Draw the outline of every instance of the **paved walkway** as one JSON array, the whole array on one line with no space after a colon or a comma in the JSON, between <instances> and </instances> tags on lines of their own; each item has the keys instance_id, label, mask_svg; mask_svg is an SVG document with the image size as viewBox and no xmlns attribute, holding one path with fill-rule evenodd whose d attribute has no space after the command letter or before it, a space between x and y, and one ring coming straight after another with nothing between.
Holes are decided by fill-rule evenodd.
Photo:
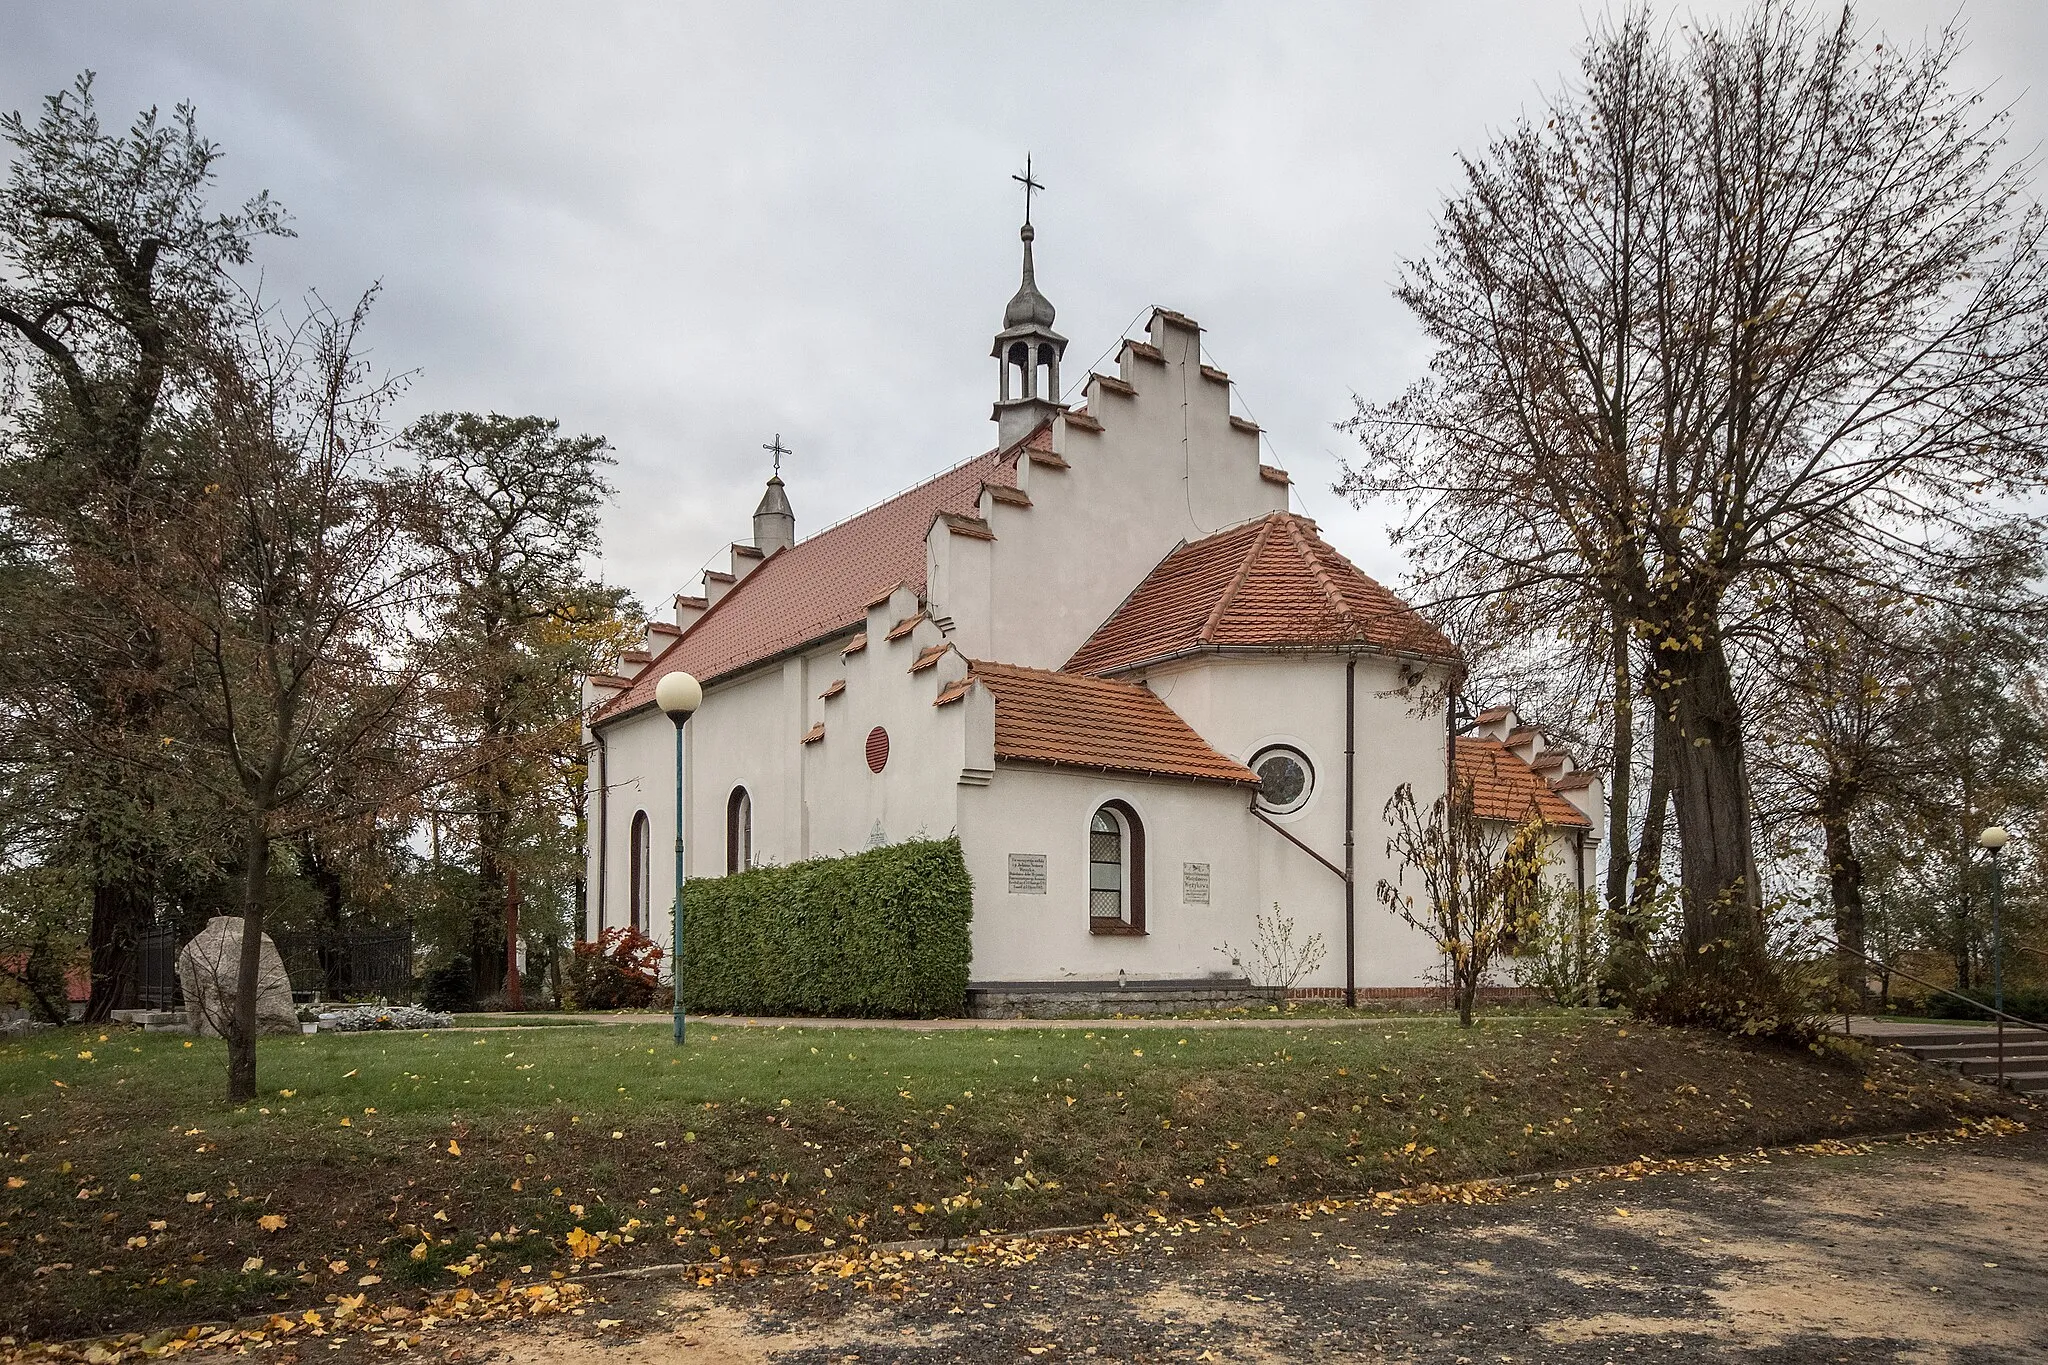
<instances>
[{"instance_id":1,"label":"paved walkway","mask_svg":"<svg viewBox=\"0 0 2048 1365\"><path fill-rule=\"evenodd\" d=\"M911 1031L976 1031L1070 1029L1167 1029L1214 1028L1287 1029L1455 1022L1455 1015L1430 1011L1346 1015L1217 1017L1207 1018L1135 1016L1044 1019L862 1019L802 1017L690 1015L689 1029L755 1028L876 1029ZM552 1028L636 1025L671 1025L669 1014L569 1014L560 1021L489 1025L456 1024L454 1030L502 1032L517 1028ZM1479 1015L1482 1023L1528 1022L1563 1015ZM503 1015L480 1013L457 1018L533 1018L529 1012Z\"/></svg>"},{"instance_id":2,"label":"paved walkway","mask_svg":"<svg viewBox=\"0 0 2048 1365\"><path fill-rule=\"evenodd\" d=\"M980 1264L922 1262L884 1284L800 1273L709 1292L656 1280L610 1281L584 1319L459 1345L467 1359L525 1365L577 1365L599 1356L615 1365L839 1365L843 1362L1374 1361L1440 1365L1770 1362L1774 1365L1895 1362L1989 1365L2048 1359L2048 1140L2027 1136L1879 1147L1859 1155L1774 1154L1676 1174L1541 1187L1500 1204L1335 1212L1235 1228L1211 1223Z\"/></svg>"}]
</instances>

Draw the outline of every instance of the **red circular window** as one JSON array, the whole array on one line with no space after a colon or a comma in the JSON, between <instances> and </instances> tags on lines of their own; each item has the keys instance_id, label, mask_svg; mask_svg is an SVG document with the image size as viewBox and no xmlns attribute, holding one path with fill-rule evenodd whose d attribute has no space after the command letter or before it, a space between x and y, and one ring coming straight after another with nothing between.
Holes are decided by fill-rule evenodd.
<instances>
[{"instance_id":1,"label":"red circular window","mask_svg":"<svg viewBox=\"0 0 2048 1365\"><path fill-rule=\"evenodd\" d=\"M879 773L884 769L888 759L890 746L889 736L884 728L877 726L870 731L867 737L865 749L867 763L872 772Z\"/></svg>"}]
</instances>

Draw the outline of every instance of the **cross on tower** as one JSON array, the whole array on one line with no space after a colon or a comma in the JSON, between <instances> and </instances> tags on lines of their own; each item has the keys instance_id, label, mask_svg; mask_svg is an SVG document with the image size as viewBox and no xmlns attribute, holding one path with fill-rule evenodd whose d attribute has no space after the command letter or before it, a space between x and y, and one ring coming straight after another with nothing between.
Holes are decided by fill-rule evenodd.
<instances>
[{"instance_id":1,"label":"cross on tower","mask_svg":"<svg viewBox=\"0 0 2048 1365\"><path fill-rule=\"evenodd\" d=\"M1034 191L1043 191L1045 186L1033 178L1031 156L1027 152L1027 168L1022 176L1012 175L1012 180L1023 185L1025 189L1026 202L1025 225L1031 224L1031 199Z\"/></svg>"},{"instance_id":2,"label":"cross on tower","mask_svg":"<svg viewBox=\"0 0 2048 1365\"><path fill-rule=\"evenodd\" d=\"M782 446L779 431L771 443L766 443L761 447L773 454L775 476L779 476L780 462L783 456L794 453L788 448Z\"/></svg>"}]
</instances>

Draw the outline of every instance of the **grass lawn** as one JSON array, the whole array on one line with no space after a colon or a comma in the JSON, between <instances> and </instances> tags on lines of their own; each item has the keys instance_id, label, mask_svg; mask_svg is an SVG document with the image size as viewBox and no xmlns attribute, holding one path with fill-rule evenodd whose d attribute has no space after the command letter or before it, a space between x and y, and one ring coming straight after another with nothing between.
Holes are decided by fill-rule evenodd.
<instances>
[{"instance_id":1,"label":"grass lawn","mask_svg":"<svg viewBox=\"0 0 2048 1365\"><path fill-rule=\"evenodd\" d=\"M225 1107L222 1044L121 1030L67 1031L0 1046L0 1280L10 1285L0 1322L16 1338L47 1338L318 1304L342 1294L419 1295L477 1273L491 1280L672 1260L748 1260L854 1242L1084 1222L1174 1208L1211 1208L1832 1135L1938 1125L2015 1106L1892 1055L1844 1046L1828 1057L1744 1048L1719 1038L1569 1015L1488 1021L1468 1032L1443 1019L1406 1017L1306 1029L1124 1029L1111 1022L999 1031L693 1027L688 1050L674 1049L663 1026L268 1038L259 1047L260 1105Z\"/></svg>"}]
</instances>

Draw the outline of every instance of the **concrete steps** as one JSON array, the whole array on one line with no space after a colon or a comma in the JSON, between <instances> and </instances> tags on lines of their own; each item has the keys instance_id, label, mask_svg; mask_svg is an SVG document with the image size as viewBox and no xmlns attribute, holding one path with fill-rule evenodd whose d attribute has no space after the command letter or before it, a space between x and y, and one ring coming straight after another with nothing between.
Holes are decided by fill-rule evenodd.
<instances>
[{"instance_id":1,"label":"concrete steps","mask_svg":"<svg viewBox=\"0 0 2048 1365\"><path fill-rule=\"evenodd\" d=\"M1924 1061L1945 1067L1967 1077L1997 1084L2001 1069L1998 1035L1994 1028L1957 1026L1916 1032L1903 1032L1872 1037L1873 1042L1906 1050ZM2020 1093L2048 1096L2048 1034L2028 1028L2009 1027L2005 1030L2002 1067L2005 1086Z\"/></svg>"}]
</instances>

